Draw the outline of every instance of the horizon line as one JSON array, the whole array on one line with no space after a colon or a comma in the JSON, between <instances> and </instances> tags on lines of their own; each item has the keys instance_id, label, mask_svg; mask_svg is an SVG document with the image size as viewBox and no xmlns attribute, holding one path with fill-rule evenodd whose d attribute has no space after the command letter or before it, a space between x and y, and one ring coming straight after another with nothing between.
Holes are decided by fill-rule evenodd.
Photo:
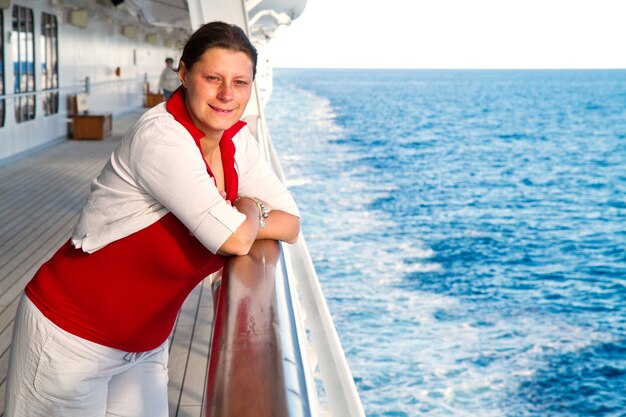
<instances>
[{"instance_id":1,"label":"horizon line","mask_svg":"<svg viewBox=\"0 0 626 417\"><path fill-rule=\"evenodd\" d=\"M574 68L570 67L564 67L560 68L552 67L535 67L531 68L515 67L466 67L468 68L452 67L447 68L445 67L315 67L293 66L273 66L272 69L299 69L308 70L312 69L325 70L414 70L437 71L625 71L626 67L621 68L615 67L608 68L604 67L578 67Z\"/></svg>"}]
</instances>

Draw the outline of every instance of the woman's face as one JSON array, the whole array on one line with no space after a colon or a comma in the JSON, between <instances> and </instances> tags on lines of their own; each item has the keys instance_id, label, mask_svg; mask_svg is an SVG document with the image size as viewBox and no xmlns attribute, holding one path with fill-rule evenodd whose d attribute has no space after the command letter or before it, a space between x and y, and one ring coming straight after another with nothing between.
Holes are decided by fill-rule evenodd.
<instances>
[{"instance_id":1,"label":"woman's face","mask_svg":"<svg viewBox=\"0 0 626 417\"><path fill-rule=\"evenodd\" d=\"M253 80L253 65L251 60L244 52L235 52L220 48L210 48L201 57L188 71L181 62L179 76L186 91L186 104L195 125L206 134L209 139L219 140L223 132L237 122L241 117L250 98Z\"/></svg>"}]
</instances>

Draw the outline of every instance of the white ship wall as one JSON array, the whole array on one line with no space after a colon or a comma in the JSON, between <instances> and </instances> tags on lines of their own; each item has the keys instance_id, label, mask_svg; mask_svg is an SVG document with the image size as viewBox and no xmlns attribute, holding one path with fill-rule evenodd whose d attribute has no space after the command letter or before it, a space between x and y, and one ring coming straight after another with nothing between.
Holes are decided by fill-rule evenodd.
<instances>
[{"instance_id":1,"label":"white ship wall","mask_svg":"<svg viewBox=\"0 0 626 417\"><path fill-rule=\"evenodd\" d=\"M143 107L144 99L144 83L149 81L152 92L157 92L158 78L164 66L164 59L169 56L177 61L181 54L173 46L165 47L163 37L159 34L155 45L145 42L147 31L137 27L135 39L122 36L122 25L105 16L90 15L86 30L68 23L68 12L52 6L45 0L10 1L10 6L3 10L4 36L4 56L6 104L4 126L0 128L0 164L4 164L36 150L68 137L71 97L77 93L85 91L87 77L89 81L89 110L93 113L109 112L118 117L131 110ZM37 93L35 120L16 123L14 101L12 94L14 90L14 81L11 38L13 5L19 5L33 9L35 37L35 80ZM59 84L59 113L45 117L41 96L41 52L39 44L42 12L54 14L58 20ZM114 73L119 66L120 76Z\"/></svg>"}]
</instances>

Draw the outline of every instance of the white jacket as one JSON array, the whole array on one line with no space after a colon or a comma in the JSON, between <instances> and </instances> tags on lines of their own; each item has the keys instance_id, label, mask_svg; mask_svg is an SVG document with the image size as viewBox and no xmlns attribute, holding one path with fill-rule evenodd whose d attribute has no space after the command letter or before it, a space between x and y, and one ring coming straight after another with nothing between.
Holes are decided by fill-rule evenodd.
<instances>
[{"instance_id":1,"label":"white jacket","mask_svg":"<svg viewBox=\"0 0 626 417\"><path fill-rule=\"evenodd\" d=\"M244 222L245 216L227 203L220 195L213 179L209 176L202 156L191 135L165 108L164 102L146 112L122 140L97 178L92 181L91 192L71 237L74 246L90 253L95 251L116 240L123 238L152 224L171 211L211 252L215 253L235 230ZM267 202L275 209L299 216L295 201L264 159L255 139L246 126L233 137L235 148L235 166L239 179L239 194L255 196Z\"/></svg>"}]
</instances>

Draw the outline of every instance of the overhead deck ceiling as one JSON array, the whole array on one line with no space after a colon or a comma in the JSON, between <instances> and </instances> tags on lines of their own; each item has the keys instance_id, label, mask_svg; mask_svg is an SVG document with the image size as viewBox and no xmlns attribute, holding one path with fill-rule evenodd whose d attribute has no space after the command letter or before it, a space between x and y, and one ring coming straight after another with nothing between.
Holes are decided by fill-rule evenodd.
<instances>
[{"instance_id":1,"label":"overhead deck ceiling","mask_svg":"<svg viewBox=\"0 0 626 417\"><path fill-rule=\"evenodd\" d=\"M188 0L48 0L51 5L67 8L80 8L88 10L91 14L126 20L124 23L131 24L130 19L141 26L171 33L178 30L187 33L192 32ZM273 37L276 29L281 25L287 25L301 14L304 9L307 0L245 0L245 5L248 15L250 35L255 43L262 44ZM225 1L236 1L234 0L221 0Z\"/></svg>"}]
</instances>

